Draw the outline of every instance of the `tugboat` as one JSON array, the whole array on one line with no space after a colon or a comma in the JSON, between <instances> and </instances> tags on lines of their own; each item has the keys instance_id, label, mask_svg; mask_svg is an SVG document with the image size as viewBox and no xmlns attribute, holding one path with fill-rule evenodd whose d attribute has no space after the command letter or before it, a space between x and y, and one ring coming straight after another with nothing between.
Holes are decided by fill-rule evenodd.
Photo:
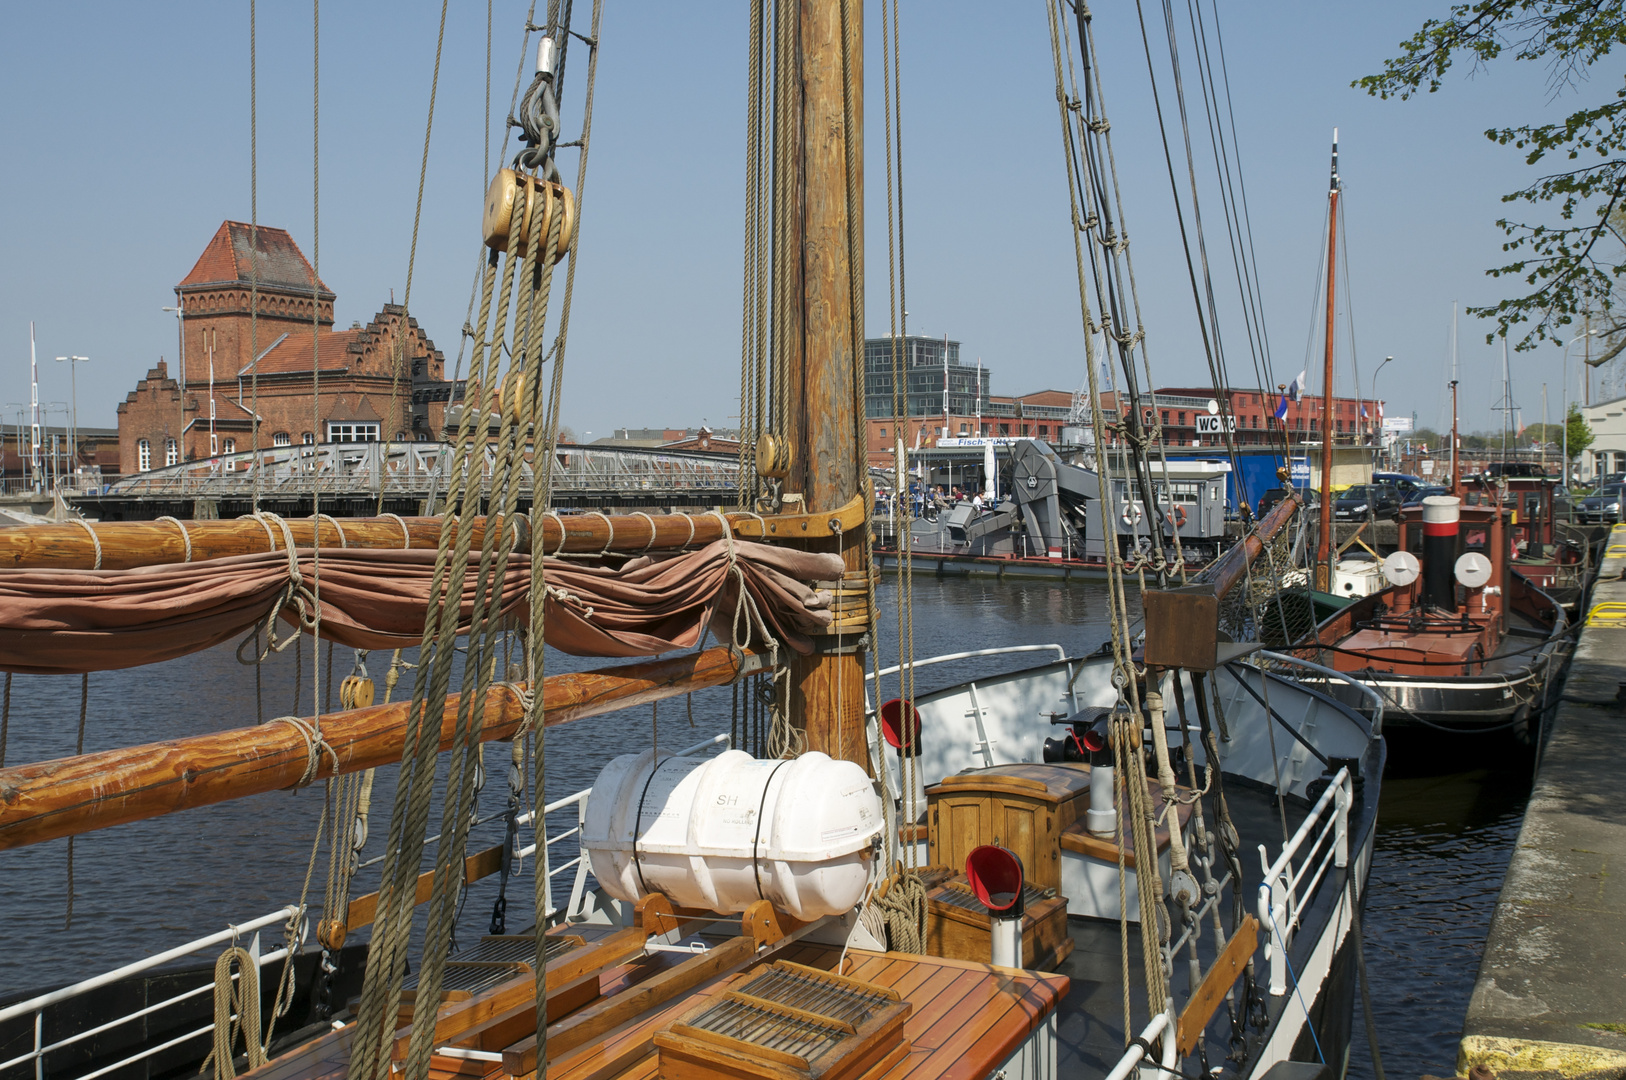
<instances>
[{"instance_id":1,"label":"tugboat","mask_svg":"<svg viewBox=\"0 0 1626 1080\"><path fill-rule=\"evenodd\" d=\"M1382 564L1387 587L1352 604L1323 621L1296 652L1337 672L1350 674L1383 697L1388 731L1413 727L1455 733L1509 732L1524 744L1536 740L1550 678L1561 662L1568 620L1562 605L1522 575L1513 572L1506 510L1496 504L1465 506L1457 495L1426 497L1421 507L1403 510L1398 519L1398 548ZM1328 679L1324 691L1359 710L1368 707L1344 682ZM1413 551L1413 542L1421 531L1421 560Z\"/></svg>"}]
</instances>

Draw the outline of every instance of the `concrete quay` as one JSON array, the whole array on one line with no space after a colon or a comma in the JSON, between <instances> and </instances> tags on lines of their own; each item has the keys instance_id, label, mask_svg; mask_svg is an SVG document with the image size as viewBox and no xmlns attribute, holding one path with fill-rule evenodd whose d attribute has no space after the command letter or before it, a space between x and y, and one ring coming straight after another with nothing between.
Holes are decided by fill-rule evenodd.
<instances>
[{"instance_id":1,"label":"concrete quay","mask_svg":"<svg viewBox=\"0 0 1626 1080\"><path fill-rule=\"evenodd\" d=\"M1457 1064L1460 1075L1483 1065L1501 1077L1626 1078L1626 768L1626 548L1626 524L1612 528L1582 629L1495 912L1465 1021Z\"/></svg>"}]
</instances>

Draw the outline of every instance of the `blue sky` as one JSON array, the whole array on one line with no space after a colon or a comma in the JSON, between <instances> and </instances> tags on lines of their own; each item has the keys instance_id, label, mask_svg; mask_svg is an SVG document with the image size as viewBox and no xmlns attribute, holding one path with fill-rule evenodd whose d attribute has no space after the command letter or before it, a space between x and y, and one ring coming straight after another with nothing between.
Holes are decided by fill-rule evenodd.
<instances>
[{"instance_id":1,"label":"blue sky","mask_svg":"<svg viewBox=\"0 0 1626 1080\"><path fill-rule=\"evenodd\" d=\"M0 41L0 143L7 155L0 177L0 406L27 399L28 320L38 323L43 401L68 400L66 352L91 356L78 374L81 424L113 424L116 404L160 354L174 360L173 292L223 218L249 218L248 3L8 5ZM1451 302L1484 303L1501 295L1482 271L1500 260L1499 197L1532 175L1516 153L1490 144L1485 127L1556 117L1579 99L1551 95L1540 66L1503 63L1486 72L1452 71L1441 94L1383 103L1350 88L1442 3L1382 1L1358 5L1269 2L1220 5L1276 379L1305 367L1321 238L1330 132L1340 127L1355 343L1364 394L1378 360L1396 356L1376 385L1392 416L1414 411L1425 426L1442 419ZM617 426L729 424L737 411L746 5L608 0L565 395L564 421L596 437ZM951 336L992 369L996 394L1077 386L1085 376L1044 5L903 0L903 76L911 330ZM338 325L368 318L404 286L439 4L329 4L323 7L320 271L338 295ZM1095 24L1155 378L1161 384L1207 384L1132 4L1097 3ZM475 261L484 165L485 4L452 2L414 282L413 311L450 359L456 355ZM310 5L259 4L259 221L284 227L313 256ZM879 35L868 4L868 330L887 330ZM1499 428L1500 350L1484 344L1485 325L1461 322L1464 428ZM1514 394L1528 423L1540 419L1542 383L1558 416L1561 350L1513 356ZM494 114L500 124L511 91L526 5L496 1ZM1211 182L1205 209L1221 299L1235 296ZM1229 300L1222 327L1237 381L1249 370L1243 326ZM1614 62L1580 92L1599 97L1619 81ZM580 91L586 52L576 51L569 76ZM581 107L572 94L563 124L574 135Z\"/></svg>"}]
</instances>

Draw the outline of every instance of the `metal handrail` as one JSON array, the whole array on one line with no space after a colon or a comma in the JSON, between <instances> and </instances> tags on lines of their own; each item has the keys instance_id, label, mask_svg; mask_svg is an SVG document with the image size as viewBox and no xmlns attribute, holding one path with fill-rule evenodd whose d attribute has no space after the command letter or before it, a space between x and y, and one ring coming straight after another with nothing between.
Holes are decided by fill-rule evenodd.
<instances>
[{"instance_id":1,"label":"metal handrail","mask_svg":"<svg viewBox=\"0 0 1626 1080\"><path fill-rule=\"evenodd\" d=\"M1287 947L1299 915L1319 885L1329 863L1339 868L1347 867L1349 854L1348 817L1353 800L1353 781L1347 767L1341 767L1291 838L1285 843L1275 861L1267 865L1258 892L1258 915L1261 925L1267 929L1266 953L1270 961L1270 994L1282 997L1287 991ZM1319 861L1308 888L1299 891L1298 885L1303 881L1306 867L1294 871L1293 860L1311 839L1313 830L1315 835L1306 852L1306 866L1312 856L1330 836L1332 843ZM1266 860L1266 848L1259 845L1261 863Z\"/></svg>"},{"instance_id":2,"label":"metal handrail","mask_svg":"<svg viewBox=\"0 0 1626 1080\"><path fill-rule=\"evenodd\" d=\"M1356 689L1370 700L1373 710L1371 733L1374 737L1382 732L1384 705L1383 696L1370 686L1349 674L1309 661L1288 655L1262 649L1257 655L1275 662L1301 667L1326 677L1337 679Z\"/></svg>"},{"instance_id":3,"label":"metal handrail","mask_svg":"<svg viewBox=\"0 0 1626 1080\"><path fill-rule=\"evenodd\" d=\"M48 1045L44 1044L44 1009L215 945L237 940L241 936L296 916L301 909L291 905L240 924L229 925L227 929L191 941L113 970L43 994L0 1008L0 1023L31 1013L34 1017L34 1045L30 1051L0 1064L0 1072L28 1061L34 1061L36 1080L44 1080L44 1055L206 992L213 988L213 978L199 986L87 1030L75 1033ZM79 1080L89 1080L211 1031L212 1025L177 1037L157 1047L150 1047L86 1075ZM257 969L282 958L290 952L286 946L260 956L255 948Z\"/></svg>"},{"instance_id":4,"label":"metal handrail","mask_svg":"<svg viewBox=\"0 0 1626 1080\"><path fill-rule=\"evenodd\" d=\"M914 661L912 666L916 669L950 661L999 655L1051 650L1056 651L1058 661L1067 660L1066 650L1058 644L1051 643L1040 645L1009 646L947 654ZM897 673L905 665L897 665L882 669L877 674L882 677ZM868 681L875 679L875 673L866 673L864 678Z\"/></svg>"},{"instance_id":5,"label":"metal handrail","mask_svg":"<svg viewBox=\"0 0 1626 1080\"><path fill-rule=\"evenodd\" d=\"M1156 1014L1142 1030L1136 1042L1130 1045L1114 1067L1104 1080L1126 1080L1146 1056L1152 1040L1169 1029L1163 1043L1162 1064L1172 1071L1176 1049L1174 1034L1174 1021L1170 1012Z\"/></svg>"}]
</instances>

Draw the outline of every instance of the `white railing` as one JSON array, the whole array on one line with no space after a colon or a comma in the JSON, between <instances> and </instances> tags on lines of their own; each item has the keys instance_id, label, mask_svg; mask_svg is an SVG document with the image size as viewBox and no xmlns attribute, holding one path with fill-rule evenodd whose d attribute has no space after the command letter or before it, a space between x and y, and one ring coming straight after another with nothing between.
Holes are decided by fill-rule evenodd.
<instances>
[{"instance_id":1,"label":"white railing","mask_svg":"<svg viewBox=\"0 0 1626 1080\"><path fill-rule=\"evenodd\" d=\"M1378 691L1352 675L1306 660L1289 655L1261 649L1257 657L1274 663L1298 667L1314 673L1322 678L1339 680L1354 688L1370 701L1372 708L1371 731L1374 737L1382 733L1384 709L1384 697Z\"/></svg>"},{"instance_id":2,"label":"white railing","mask_svg":"<svg viewBox=\"0 0 1626 1080\"><path fill-rule=\"evenodd\" d=\"M43 1080L45 1055L168 1007L213 991L212 975L197 987L49 1044L44 1044L44 1013L47 1008L210 947L238 940L244 934L256 932L248 950L255 959L257 969L288 956L288 945L264 954L260 953L258 929L288 920L298 913L297 907L289 906L94 977L34 997L0 1009L0 1023L33 1013L34 1037L32 1050L0 1064L0 1073L33 1060L36 1080ZM212 1023L157 1045L147 1047L77 1078L88 1080L145 1059L184 1042L213 1033Z\"/></svg>"},{"instance_id":3,"label":"white railing","mask_svg":"<svg viewBox=\"0 0 1626 1080\"><path fill-rule=\"evenodd\" d=\"M1175 1025L1172 1013L1166 1012L1155 1015L1143 1029L1138 1040L1129 1047L1114 1067L1107 1075L1106 1080L1127 1080L1147 1054L1151 1042L1161 1034L1163 1038L1161 1058L1162 1072L1167 1075L1178 1075L1175 1071L1177 1051Z\"/></svg>"},{"instance_id":4,"label":"white railing","mask_svg":"<svg viewBox=\"0 0 1626 1080\"><path fill-rule=\"evenodd\" d=\"M1287 994L1289 970L1288 950L1303 911L1307 908L1328 868L1346 868L1349 860L1349 811L1353 801L1353 781L1347 768L1341 768L1274 862L1269 862L1265 845L1258 845L1264 876L1258 892L1258 918L1268 933L1265 951L1270 962L1270 992L1274 997Z\"/></svg>"},{"instance_id":5,"label":"white railing","mask_svg":"<svg viewBox=\"0 0 1626 1080\"><path fill-rule=\"evenodd\" d=\"M951 661L1009 654L1055 650L1058 660L1067 660L1066 650L1057 643L1038 645L1009 646L946 654L914 661L913 666L916 669ZM878 674L882 677L894 674L901 670L902 664L881 669ZM868 682L874 678L874 673L866 673L865 678Z\"/></svg>"}]
</instances>

